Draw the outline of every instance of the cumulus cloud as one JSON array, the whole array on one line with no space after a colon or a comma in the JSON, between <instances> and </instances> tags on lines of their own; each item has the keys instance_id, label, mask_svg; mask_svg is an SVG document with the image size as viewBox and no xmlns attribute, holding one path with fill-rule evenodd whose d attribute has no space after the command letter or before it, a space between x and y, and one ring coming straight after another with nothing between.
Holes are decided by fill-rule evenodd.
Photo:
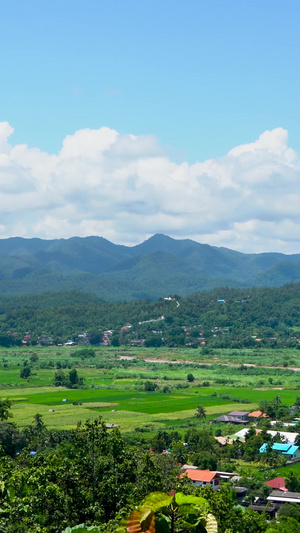
<instances>
[{"instance_id":1,"label":"cumulus cloud","mask_svg":"<svg viewBox=\"0 0 300 533\"><path fill-rule=\"evenodd\" d=\"M224 246L246 252L279 251L287 253L300 252L300 167L298 155L288 145L288 132L281 128L263 132L255 142L235 147L222 157L192 164L172 162L155 137L126 135L104 126L98 130L82 129L64 139L59 153L54 155L23 145L12 146L8 141L13 129L6 121L0 124L0 237L19 236L50 238L93 235L101 235L117 243L135 244L158 232L181 238L188 238L218 246Z\"/></svg>"}]
</instances>

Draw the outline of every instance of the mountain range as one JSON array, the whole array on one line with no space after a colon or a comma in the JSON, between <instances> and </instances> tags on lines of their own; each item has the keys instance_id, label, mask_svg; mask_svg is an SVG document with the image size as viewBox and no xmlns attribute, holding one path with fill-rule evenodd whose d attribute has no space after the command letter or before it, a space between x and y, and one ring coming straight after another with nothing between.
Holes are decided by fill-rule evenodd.
<instances>
[{"instance_id":1,"label":"mountain range","mask_svg":"<svg viewBox=\"0 0 300 533\"><path fill-rule=\"evenodd\" d=\"M300 254L288 255L277 253L245 254L225 248L220 248L198 243L189 239L177 240L161 234L157 234L142 243L132 247L115 244L101 237L74 237L67 239L46 240L34 238L28 239L17 237L0 240L0 295L28 294L75 289L96 294L104 299L111 300L129 300L139 298L149 298L153 299L170 294L188 295L198 291L208 290L222 286L235 287L280 286L286 283L300 281Z\"/></svg>"}]
</instances>

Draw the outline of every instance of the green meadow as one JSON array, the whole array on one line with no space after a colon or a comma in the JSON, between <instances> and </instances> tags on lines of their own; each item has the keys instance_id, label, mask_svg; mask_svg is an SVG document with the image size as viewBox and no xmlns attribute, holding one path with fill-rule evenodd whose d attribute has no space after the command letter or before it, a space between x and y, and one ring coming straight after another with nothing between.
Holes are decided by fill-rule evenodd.
<instances>
[{"instance_id":1,"label":"green meadow","mask_svg":"<svg viewBox=\"0 0 300 533\"><path fill-rule=\"evenodd\" d=\"M118 424L122 431L147 430L177 426L184 427L199 423L195 415L198 404L205 407L208 421L216 416L235 410L254 410L261 400L269 400L279 395L284 403L291 405L297 396L300 385L300 373L289 366L283 367L283 362L298 359L298 349L295 356L289 350L278 352L250 350L243 350L239 353L215 349L208 362L208 356L199 350L187 349L124 349L96 347L94 357L83 358L79 348L59 347L24 347L19 349L1 349L0 354L0 397L12 399L13 422L23 427L31 423L35 413L41 414L46 425L50 428L74 428L78 422L103 416L104 422ZM60 369L66 374L74 367L84 383L83 388L73 389L54 386L54 374ZM30 365L32 375L27 379L21 379L20 372L24 365ZM157 391L145 391L145 381L153 383ZM272 357L278 362L277 366L269 364ZM193 381L187 381L187 374L193 374Z\"/></svg>"}]
</instances>

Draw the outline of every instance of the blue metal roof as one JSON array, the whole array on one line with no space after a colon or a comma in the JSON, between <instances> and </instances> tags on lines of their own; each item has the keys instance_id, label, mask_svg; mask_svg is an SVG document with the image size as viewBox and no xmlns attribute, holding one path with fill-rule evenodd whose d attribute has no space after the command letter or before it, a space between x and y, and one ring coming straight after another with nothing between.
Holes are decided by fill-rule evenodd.
<instances>
[{"instance_id":1,"label":"blue metal roof","mask_svg":"<svg viewBox=\"0 0 300 533\"><path fill-rule=\"evenodd\" d=\"M291 444L278 443L274 443L272 446L272 449L276 451L287 452L291 446Z\"/></svg>"},{"instance_id":2,"label":"blue metal roof","mask_svg":"<svg viewBox=\"0 0 300 533\"><path fill-rule=\"evenodd\" d=\"M293 455L296 453L299 448L299 446L292 445L291 443L287 444L281 443L274 443L272 446L272 450L280 452L285 455ZM268 443L264 443L260 448L259 452L261 453L265 453L268 449Z\"/></svg>"},{"instance_id":3,"label":"blue metal roof","mask_svg":"<svg viewBox=\"0 0 300 533\"><path fill-rule=\"evenodd\" d=\"M268 445L269 444L265 443L260 447L259 452L261 453L265 453L267 451Z\"/></svg>"},{"instance_id":4,"label":"blue metal roof","mask_svg":"<svg viewBox=\"0 0 300 533\"><path fill-rule=\"evenodd\" d=\"M297 451L299 448L299 446L292 445L287 451L283 452L283 454L288 455L294 455Z\"/></svg>"}]
</instances>

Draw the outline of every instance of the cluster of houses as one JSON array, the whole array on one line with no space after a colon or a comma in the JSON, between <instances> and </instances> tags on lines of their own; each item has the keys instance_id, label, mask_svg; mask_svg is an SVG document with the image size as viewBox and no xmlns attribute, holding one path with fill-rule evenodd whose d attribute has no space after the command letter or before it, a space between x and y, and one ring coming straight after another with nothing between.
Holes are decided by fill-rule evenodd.
<instances>
[{"instance_id":1,"label":"cluster of houses","mask_svg":"<svg viewBox=\"0 0 300 533\"><path fill-rule=\"evenodd\" d=\"M256 499L255 503L251 504L247 503L245 499L248 491L246 487L239 486L240 476L236 473L232 472L212 471L208 469L202 470L192 465L185 464L181 468L180 478L187 477L195 487L211 486L214 490L218 490L222 481L230 483L236 494L238 502L242 505L247 507L260 513L267 513L270 518L275 518L277 513L284 504L289 503L295 503L300 505L300 493L292 492L288 491L285 485L285 479L282 477L277 477L264 483L273 489L266 500Z\"/></svg>"},{"instance_id":2,"label":"cluster of houses","mask_svg":"<svg viewBox=\"0 0 300 533\"><path fill-rule=\"evenodd\" d=\"M229 482L236 493L239 503L251 509L261 513L266 512L270 518L275 518L281 507L287 503L292 503L300 505L300 493L289 491L285 484L285 479L282 477L277 477L264 483L273 490L265 500L261 500L257 497L254 503L250 504L247 501L247 488L240 486L240 478L237 473L231 472L212 471L208 469L202 470L192 465L185 464L181 468L180 478L186 477L192 482L194 486L203 486L210 485L214 490L218 490L222 481ZM271 450L276 453L282 454L290 463L300 461L300 450L299 446L295 444L298 434L288 431L276 431L271 429L266 431L272 438L276 437L285 442L276 442L272 444L264 443L258 451L262 454L266 453ZM244 426L261 418L268 417L260 411L247 412L245 411L233 411L226 415L216 418L213 422L228 422L239 425L243 424ZM248 427L244 427L229 437L217 436L215 438L222 447L232 443L236 440L245 441L246 434L249 430ZM256 429L257 434L262 430Z\"/></svg>"},{"instance_id":3,"label":"cluster of houses","mask_svg":"<svg viewBox=\"0 0 300 533\"><path fill-rule=\"evenodd\" d=\"M261 447L259 451L261 454L266 453L271 450L280 454L287 459L288 462L295 461L300 459L300 447L294 443L298 434L296 433L281 431L267 430L267 433L273 437L279 435L284 442L273 443L270 447L268 443L264 443ZM227 415L223 415L211 421L211 423L216 422L221 422L230 423L238 425L244 425L244 426L261 418L269 418L266 414L261 411L245 412L247 411L232 411ZM247 427L228 437L215 437L221 445L231 444L235 439L244 440L247 432L249 431ZM262 430L256 429L256 432L258 433Z\"/></svg>"},{"instance_id":4,"label":"cluster of houses","mask_svg":"<svg viewBox=\"0 0 300 533\"><path fill-rule=\"evenodd\" d=\"M235 424L240 425L245 425L251 423L249 422L254 422L262 418L270 418L266 414L261 411L254 411L250 412L244 411L240 411L232 411L227 415L223 415L211 421L211 423L216 422L222 422Z\"/></svg>"}]
</instances>

